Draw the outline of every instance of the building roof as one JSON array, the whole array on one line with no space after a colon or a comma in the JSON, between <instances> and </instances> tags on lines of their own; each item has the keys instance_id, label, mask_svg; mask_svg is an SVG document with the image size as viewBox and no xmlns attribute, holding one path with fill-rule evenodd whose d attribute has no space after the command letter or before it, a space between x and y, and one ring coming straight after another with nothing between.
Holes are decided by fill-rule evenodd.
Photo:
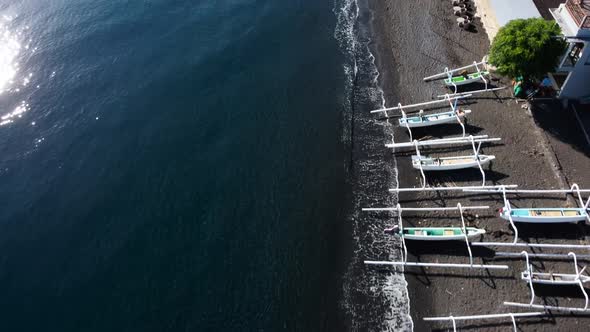
<instances>
[{"instance_id":1,"label":"building roof","mask_svg":"<svg viewBox=\"0 0 590 332\"><path fill-rule=\"evenodd\" d=\"M585 28L589 28L590 26L582 26L587 25L590 23L585 22L586 17L590 15L590 1L586 0L586 1L575 1L570 0L566 2L566 8L578 26Z\"/></svg>"},{"instance_id":2,"label":"building roof","mask_svg":"<svg viewBox=\"0 0 590 332\"><path fill-rule=\"evenodd\" d=\"M514 19L522 19L542 17L533 0L491 0L491 2L495 15L497 22L499 26L503 26L510 21Z\"/></svg>"}]
</instances>

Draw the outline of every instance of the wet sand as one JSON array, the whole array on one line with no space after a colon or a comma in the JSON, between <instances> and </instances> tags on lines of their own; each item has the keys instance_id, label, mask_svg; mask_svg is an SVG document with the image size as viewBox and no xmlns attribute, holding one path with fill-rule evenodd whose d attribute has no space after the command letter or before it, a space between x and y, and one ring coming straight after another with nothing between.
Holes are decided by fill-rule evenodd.
<instances>
[{"instance_id":1,"label":"wet sand","mask_svg":"<svg viewBox=\"0 0 590 332\"><path fill-rule=\"evenodd\" d=\"M488 50L489 42L480 20L476 21L475 31L467 32L457 28L449 1L418 0L414 1L390 1L372 1L375 33L373 47L380 73L380 83L384 90L388 106L426 101L446 91L441 81L423 83L423 77L440 72L446 67L457 67L481 60ZM531 112L524 109L513 99L509 90L503 90L496 94L488 94L467 101L463 107L473 109L467 125L468 133L502 137L501 144L483 146L481 153L496 155L496 160L486 168L487 184L517 184L522 188L540 189L568 187L576 181L583 187L590 186L589 177L587 173L588 157L576 138L568 139L578 128L566 121L561 126L559 136L543 127L553 127L554 113L558 106L537 106ZM433 330L451 328L450 324L423 322L422 317L534 311L536 310L505 307L502 301L529 302L530 294L527 284L519 278L525 267L523 259L489 260L493 253L489 250L475 250L475 263L508 264L511 270L489 272L430 268L422 269L413 268L406 275L410 294L411 312L416 331ZM465 205L490 205L490 210L467 214L467 225L487 229L483 241L511 242L514 235L508 223L497 217L497 211L502 205L501 196L453 194L440 194L400 195L401 206L452 206L459 202ZM588 227L578 225L564 225L557 227L519 227L521 241L577 244L586 243ZM410 246L412 256L408 259L427 262L468 263L468 256L464 243L443 246L439 245ZM580 330L590 323L589 317L556 316L544 319L522 319L517 322L522 331ZM585 302L579 289L538 289L535 303L580 307ZM404 225L429 226L460 226L458 214L407 214ZM429 176L430 184L453 185L480 185L482 180L478 169L447 175ZM511 197L514 207L572 206L574 201L563 196L547 197L527 197ZM420 185L419 172L410 167L410 153L397 155L400 187L416 187ZM458 323L462 330L497 331L511 329L511 321L496 321ZM534 261L535 268L548 272L574 273L571 261L544 261ZM460 127L456 125L440 128L436 131L414 131L416 137L427 135L439 136L461 134ZM472 154L469 150L448 149L431 151L436 155ZM407 141L407 134L398 128L395 132L397 141ZM536 252L567 253L567 250L536 250ZM501 248L497 251L519 252L523 249ZM389 253L383 253L383 257L367 257L367 259L386 259ZM502 86L510 82L493 81L493 85ZM388 156L392 152L383 147L383 154ZM390 140L383 137L383 145Z\"/></svg>"}]
</instances>

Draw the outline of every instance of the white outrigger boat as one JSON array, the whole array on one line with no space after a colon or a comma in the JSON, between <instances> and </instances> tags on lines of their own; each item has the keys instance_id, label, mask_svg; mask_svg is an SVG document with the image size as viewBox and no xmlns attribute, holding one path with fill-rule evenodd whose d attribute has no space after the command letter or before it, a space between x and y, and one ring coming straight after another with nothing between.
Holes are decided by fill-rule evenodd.
<instances>
[{"instance_id":1,"label":"white outrigger boat","mask_svg":"<svg viewBox=\"0 0 590 332\"><path fill-rule=\"evenodd\" d=\"M466 114L471 113L471 110L462 110L457 107L457 103L461 99L472 96L469 94L464 94L460 96L450 97L448 94L442 99L407 105L403 105L399 102L397 107L383 108L371 111L371 113L384 113L387 118L401 116L397 123L402 127L406 128L410 137L410 141L413 141L412 128L426 127L443 124L453 123L457 123L461 126L462 132L462 137L466 136L464 121ZM441 103L449 103L450 111L433 113L425 115L423 107ZM388 111L399 111L401 115L389 115ZM407 116L409 112L413 113L418 112L418 115L414 115ZM410 110L412 109L419 109L417 110Z\"/></svg>"},{"instance_id":2,"label":"white outrigger boat","mask_svg":"<svg viewBox=\"0 0 590 332\"><path fill-rule=\"evenodd\" d=\"M500 216L502 219L525 223L575 223L586 220L588 216L586 209L582 208L519 208L503 207L500 211Z\"/></svg>"},{"instance_id":3,"label":"white outrigger boat","mask_svg":"<svg viewBox=\"0 0 590 332\"><path fill-rule=\"evenodd\" d=\"M484 166L496 158L492 155L478 155L476 156L468 156L442 157L436 158L425 156L420 156L416 155L412 156L412 164L413 168L425 171L440 171L464 169Z\"/></svg>"},{"instance_id":4,"label":"white outrigger boat","mask_svg":"<svg viewBox=\"0 0 590 332\"><path fill-rule=\"evenodd\" d=\"M473 167L478 167L482 176L482 186L485 186L485 174L482 165L487 164L496 157L489 155L480 155L479 152L482 144L500 141L500 138L490 138L486 135L478 135L480 136L454 137L418 141L414 140L411 142L386 144L386 147L397 149L414 147L416 152L412 159L412 166L421 172L423 188L426 184L426 178L425 171L438 171L462 169ZM441 158L423 157L420 152L420 147L432 147L444 145L461 145L464 144L470 144L473 150L473 155L457 157L445 157Z\"/></svg>"},{"instance_id":5,"label":"white outrigger boat","mask_svg":"<svg viewBox=\"0 0 590 332\"><path fill-rule=\"evenodd\" d=\"M392 234L396 234L401 236L406 240L438 241L465 240L465 233L462 227L404 227L402 231L398 225L391 228L385 229L385 233ZM480 229L472 227L466 227L467 238L472 238L477 237L486 233L484 229Z\"/></svg>"},{"instance_id":6,"label":"white outrigger boat","mask_svg":"<svg viewBox=\"0 0 590 332\"><path fill-rule=\"evenodd\" d=\"M582 193L589 193L590 189L580 189L577 184L573 184L570 189L527 190L519 189L509 189L501 186L497 188L467 189L463 191L469 192L490 193L502 194L504 205L499 211L499 216L503 219L509 221L517 233L514 222L527 223L576 223L586 220L590 223L590 217L588 213L590 209L590 198L585 201L582 197ZM507 198L507 194L576 194L581 207L565 208L513 208Z\"/></svg>"},{"instance_id":7,"label":"white outrigger boat","mask_svg":"<svg viewBox=\"0 0 590 332\"><path fill-rule=\"evenodd\" d=\"M525 256L526 262L526 271L521 273L521 279L528 282L531 294L531 298L529 303L510 302L504 302L504 305L539 309L572 312L587 312L589 304L589 297L583 284L590 281L590 277L582 274L586 268L578 269L577 257L575 253L569 252L567 256L572 257L575 272L574 274L554 273L545 273L533 272L533 268L529 261L529 256L528 252L524 251L520 254ZM584 307L569 307L540 304L534 304L536 295L535 293L534 284L540 284L558 286L573 286L577 285L584 296L585 300Z\"/></svg>"},{"instance_id":8,"label":"white outrigger boat","mask_svg":"<svg viewBox=\"0 0 590 332\"><path fill-rule=\"evenodd\" d=\"M468 206L464 207L459 203L454 207L420 208L402 208L399 203L395 207L373 208L363 208L362 211L380 211L397 212L398 225L385 231L400 234L402 253L402 261L374 261L366 260L363 262L367 265L387 266L424 267L453 268L480 269L500 269L505 270L510 268L506 265L475 264L470 244L469 237L479 235L485 233L485 231L466 227L463 211L470 210L488 209L490 206ZM468 264L454 263L426 262L407 262L408 250L405 243L406 240L413 236L412 240L453 240L464 239L469 256L469 260ZM448 227L440 228L442 235L425 235L414 232L410 235L403 226L402 215L403 211L458 211L461 219L461 223L462 227ZM436 228L409 228L420 231L437 229ZM449 232L445 235L445 230L451 230L453 234Z\"/></svg>"},{"instance_id":9,"label":"white outrigger boat","mask_svg":"<svg viewBox=\"0 0 590 332\"><path fill-rule=\"evenodd\" d=\"M471 113L471 110L454 110L452 111L423 115L422 112L416 116L405 117L398 120L400 126L412 128L426 127L431 126L443 124L454 123L458 121L463 121L463 120L467 114Z\"/></svg>"}]
</instances>

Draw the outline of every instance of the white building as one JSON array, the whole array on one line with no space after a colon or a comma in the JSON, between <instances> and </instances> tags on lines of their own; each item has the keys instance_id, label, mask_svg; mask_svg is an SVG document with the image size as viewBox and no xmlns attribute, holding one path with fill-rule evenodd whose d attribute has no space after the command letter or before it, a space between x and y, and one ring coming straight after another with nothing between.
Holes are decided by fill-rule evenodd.
<instances>
[{"instance_id":1,"label":"white building","mask_svg":"<svg viewBox=\"0 0 590 332\"><path fill-rule=\"evenodd\" d=\"M560 4L558 8L550 9L551 13L561 28L563 34L568 44L567 50L560 60L555 73L549 74L555 89L558 91L559 98L566 99L586 99L590 98L590 44L590 4L590 0L568 0L564 3Z\"/></svg>"}]
</instances>

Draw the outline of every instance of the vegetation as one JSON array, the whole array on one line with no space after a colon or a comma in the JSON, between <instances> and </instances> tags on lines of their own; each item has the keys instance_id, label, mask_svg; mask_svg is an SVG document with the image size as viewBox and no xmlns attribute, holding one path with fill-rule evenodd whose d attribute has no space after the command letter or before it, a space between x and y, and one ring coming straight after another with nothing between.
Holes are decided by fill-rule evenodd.
<instances>
[{"instance_id":1,"label":"vegetation","mask_svg":"<svg viewBox=\"0 0 590 332\"><path fill-rule=\"evenodd\" d=\"M560 37L561 33L559 26L554 21L547 21L541 18L532 18L512 20L500 29L492 43L490 52L489 61L492 65L496 66L499 73L512 77L522 76L527 77L541 78L549 72L555 69L558 60L565 50L566 44L564 40Z\"/></svg>"}]
</instances>

